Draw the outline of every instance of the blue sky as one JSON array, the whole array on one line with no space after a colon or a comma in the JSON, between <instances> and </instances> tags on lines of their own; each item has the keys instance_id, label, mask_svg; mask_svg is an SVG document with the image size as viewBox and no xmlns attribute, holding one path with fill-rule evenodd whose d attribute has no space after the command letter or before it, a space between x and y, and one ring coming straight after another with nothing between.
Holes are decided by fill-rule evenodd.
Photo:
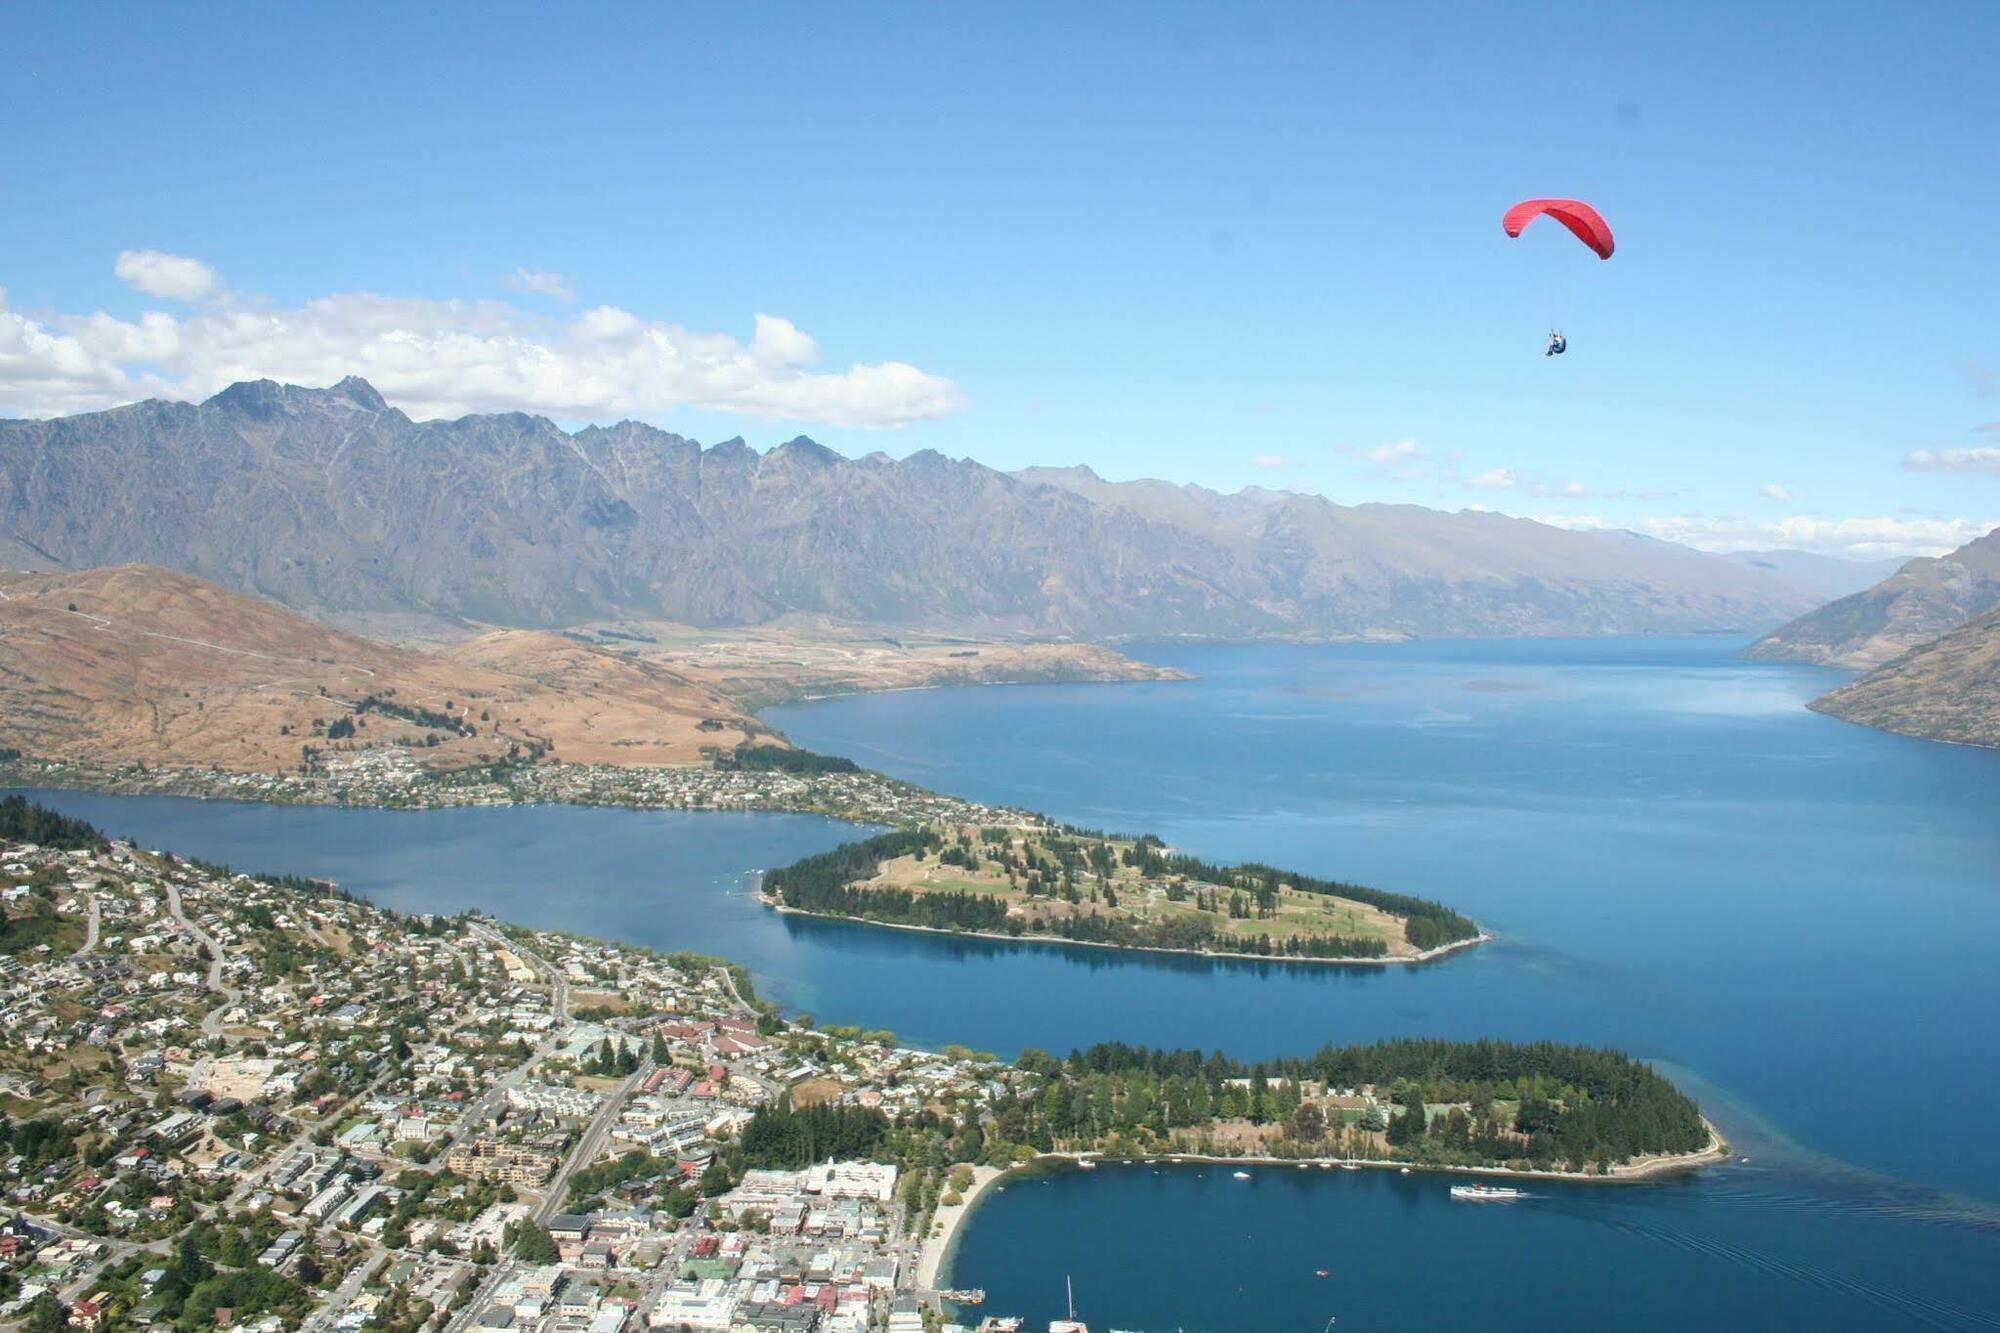
<instances>
[{"instance_id":1,"label":"blue sky","mask_svg":"<svg viewBox=\"0 0 2000 1333\"><path fill-rule=\"evenodd\" d=\"M0 71L12 104L0 204L0 411L36 416L160 392L197 394L245 373L326 380L355 369L416 416L517 405L570 422L636 416L709 441L740 433L762 447L803 431L850 454L932 448L1005 467L1086 462L1107 477L1306 487L1342 501L1401 500L1631 526L1705 543L1902 554L1953 545L1999 516L2000 339L1998 5L1583 7L1571 3L1376 7L989 6L280 9L21 5L0 14ZM1592 199L1619 233L1619 254L1602 263L1548 222L1509 242L1497 219L1515 199L1543 193ZM1567 357L1540 355L1551 320L1571 336Z\"/></svg>"}]
</instances>

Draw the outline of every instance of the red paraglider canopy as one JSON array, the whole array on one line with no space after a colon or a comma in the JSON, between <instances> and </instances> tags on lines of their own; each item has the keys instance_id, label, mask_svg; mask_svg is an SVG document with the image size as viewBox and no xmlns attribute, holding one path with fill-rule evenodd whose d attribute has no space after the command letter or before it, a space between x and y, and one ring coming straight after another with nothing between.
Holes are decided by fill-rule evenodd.
<instances>
[{"instance_id":1,"label":"red paraglider canopy","mask_svg":"<svg viewBox=\"0 0 2000 1333\"><path fill-rule=\"evenodd\" d=\"M1508 236L1517 238L1536 217L1546 214L1559 221L1602 259L1610 259L1615 247L1615 241L1610 228L1601 215L1590 205L1578 200L1545 198L1523 201L1510 208L1503 217L1503 228Z\"/></svg>"}]
</instances>

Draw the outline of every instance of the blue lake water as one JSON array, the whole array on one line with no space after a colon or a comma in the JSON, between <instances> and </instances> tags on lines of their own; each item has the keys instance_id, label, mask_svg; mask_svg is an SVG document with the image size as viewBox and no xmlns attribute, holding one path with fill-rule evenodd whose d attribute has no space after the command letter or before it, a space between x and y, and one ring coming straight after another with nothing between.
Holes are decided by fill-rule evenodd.
<instances>
[{"instance_id":1,"label":"blue lake water","mask_svg":"<svg viewBox=\"0 0 2000 1333\"><path fill-rule=\"evenodd\" d=\"M1422 970L1235 963L948 939L773 917L744 894L745 874L838 842L850 829L803 816L666 814L553 807L413 813L340 811L50 793L50 802L146 842L256 867L327 875L391 905L439 910L475 905L514 919L739 959L785 1004L929 1043L1064 1050L1101 1039L1213 1047L1252 1057L1401 1033L1600 1041L1663 1062L1753 1159L1684 1182L1628 1188L1547 1187L1529 1204L1490 1210L1446 1203L1442 1178L1262 1172L1247 1190L1225 1172L1112 1170L1019 1183L984 1203L966 1230L955 1277L990 1290L989 1310L1057 1313L1062 1272L1078 1275L1080 1309L1097 1327L1288 1328L1550 1324L1877 1327L2000 1322L2000 754L1907 741L1805 712L1833 674L1734 660L1734 639L1322 646L1142 645L1137 654L1196 673L1193 683L907 692L788 707L767 716L796 740L950 792L1030 806L1081 824L1158 834L1211 859L1253 858L1438 897L1475 915L1499 940Z\"/></svg>"}]
</instances>

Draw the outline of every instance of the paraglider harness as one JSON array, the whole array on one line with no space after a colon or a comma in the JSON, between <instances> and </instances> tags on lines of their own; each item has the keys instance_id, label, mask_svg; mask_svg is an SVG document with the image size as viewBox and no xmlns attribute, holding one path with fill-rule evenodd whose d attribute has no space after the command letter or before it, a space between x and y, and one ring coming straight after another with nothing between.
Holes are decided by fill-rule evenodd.
<instances>
[{"instance_id":1,"label":"paraglider harness","mask_svg":"<svg viewBox=\"0 0 2000 1333\"><path fill-rule=\"evenodd\" d=\"M1544 356L1562 355L1566 349L1566 338L1560 331L1552 331L1549 345Z\"/></svg>"}]
</instances>

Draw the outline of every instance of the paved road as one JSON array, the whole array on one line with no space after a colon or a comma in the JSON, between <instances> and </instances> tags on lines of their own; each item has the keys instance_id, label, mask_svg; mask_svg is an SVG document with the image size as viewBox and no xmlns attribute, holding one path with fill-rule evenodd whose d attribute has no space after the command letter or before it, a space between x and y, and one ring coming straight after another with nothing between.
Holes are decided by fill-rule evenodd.
<instances>
[{"instance_id":1,"label":"paved road","mask_svg":"<svg viewBox=\"0 0 2000 1333\"><path fill-rule=\"evenodd\" d=\"M571 1176L578 1170L592 1163L603 1151L625 1103L633 1091L652 1071L652 1062L647 1060L606 1098L570 1154L546 1187L543 1200L533 1214L535 1220L543 1223L561 1211Z\"/></svg>"},{"instance_id":2,"label":"paved road","mask_svg":"<svg viewBox=\"0 0 2000 1333\"><path fill-rule=\"evenodd\" d=\"M504 1102L508 1091L526 1081L536 1067L562 1044L569 1022L569 992L567 980L548 962L487 926L475 924L472 932L490 943L509 950L549 978L552 988L552 1007L555 1023L540 1045L529 1057L498 1080L480 1097L466 1106L440 1146L446 1148L462 1141L485 1123Z\"/></svg>"},{"instance_id":3,"label":"paved road","mask_svg":"<svg viewBox=\"0 0 2000 1333\"><path fill-rule=\"evenodd\" d=\"M73 956L79 958L89 954L95 949L99 941L101 926L101 905L96 891L87 891L85 895L87 904L86 936L83 943Z\"/></svg>"},{"instance_id":4,"label":"paved road","mask_svg":"<svg viewBox=\"0 0 2000 1333\"><path fill-rule=\"evenodd\" d=\"M23 1217L56 1236L93 1241L105 1247L103 1256L57 1292L59 1298L67 1305L90 1295L105 1268L139 1251L164 1256L171 1252L170 1242L164 1239L137 1244L84 1232L51 1217L23 1213Z\"/></svg>"},{"instance_id":5,"label":"paved road","mask_svg":"<svg viewBox=\"0 0 2000 1333\"><path fill-rule=\"evenodd\" d=\"M223 997L222 1002L205 1017L201 1025L203 1033L208 1036L221 1035L223 1016L240 1001L240 992L221 983L225 955L219 943L185 913L177 884L167 879L165 886L171 915L187 930L211 957L205 983L209 990Z\"/></svg>"},{"instance_id":6,"label":"paved road","mask_svg":"<svg viewBox=\"0 0 2000 1333\"><path fill-rule=\"evenodd\" d=\"M727 967L718 967L716 970L720 976L723 984L733 1002L742 1013L748 1016L756 1017L756 1011L742 995L737 987L731 970Z\"/></svg>"},{"instance_id":7,"label":"paved road","mask_svg":"<svg viewBox=\"0 0 2000 1333\"><path fill-rule=\"evenodd\" d=\"M541 957L487 925L480 923L472 927L473 932L497 947L508 950L548 978L552 988L552 1008L558 1027L566 1027L569 1021L569 986L564 974Z\"/></svg>"},{"instance_id":8,"label":"paved road","mask_svg":"<svg viewBox=\"0 0 2000 1333\"><path fill-rule=\"evenodd\" d=\"M329 1327L348 1307L359 1293L366 1282L391 1257L387 1251L379 1250L354 1267L336 1290L320 1304L301 1326L301 1333L311 1333Z\"/></svg>"}]
</instances>

